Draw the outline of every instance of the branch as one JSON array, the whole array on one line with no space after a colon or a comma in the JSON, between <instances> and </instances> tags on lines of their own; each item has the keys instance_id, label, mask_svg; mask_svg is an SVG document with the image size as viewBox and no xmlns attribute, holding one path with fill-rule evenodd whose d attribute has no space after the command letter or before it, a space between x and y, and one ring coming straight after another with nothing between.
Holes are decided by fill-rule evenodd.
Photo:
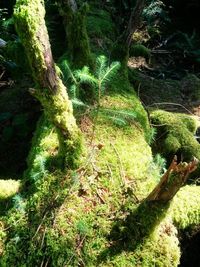
<instances>
[{"instance_id":1,"label":"branch","mask_svg":"<svg viewBox=\"0 0 200 267\"><path fill-rule=\"evenodd\" d=\"M135 7L132 12L130 17L126 33L126 43L129 48L132 40L132 37L134 33L137 29L140 23L141 18L142 14L145 4L145 0L137 0Z\"/></svg>"},{"instance_id":2,"label":"branch","mask_svg":"<svg viewBox=\"0 0 200 267\"><path fill-rule=\"evenodd\" d=\"M162 177L159 183L149 195L146 199L146 201L162 201L167 202L172 199L182 186L183 186L187 179L190 173L191 173L196 169L199 162L196 158L192 161L189 163L183 162L179 162L181 163L177 164L177 157L175 156L173 160L165 174Z\"/></svg>"}]
</instances>

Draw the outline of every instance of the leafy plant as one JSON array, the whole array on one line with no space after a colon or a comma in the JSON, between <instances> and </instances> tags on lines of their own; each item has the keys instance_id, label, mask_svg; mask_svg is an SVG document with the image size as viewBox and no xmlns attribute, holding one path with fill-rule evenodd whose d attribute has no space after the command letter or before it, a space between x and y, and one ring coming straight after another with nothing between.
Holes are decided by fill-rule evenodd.
<instances>
[{"instance_id":1,"label":"leafy plant","mask_svg":"<svg viewBox=\"0 0 200 267\"><path fill-rule=\"evenodd\" d=\"M90 111L97 116L101 113L101 116L106 117L112 120L116 124L120 126L124 126L131 120L136 118L136 113L131 111L123 110L117 110L113 109L105 108L101 106L101 98L105 93L107 88L113 81L116 77L118 71L120 67L120 62L113 62L109 65L107 58L102 55L97 58L96 63L96 69L94 73L91 73L89 67L85 66L81 69L73 71L70 67L69 63L65 60L60 64L60 68L61 68L64 81L70 89L70 93L72 102L75 106L81 106L89 108ZM86 85L91 88L92 88L93 96L96 105L90 106L86 104L80 100L80 91L84 85Z\"/></svg>"},{"instance_id":2,"label":"leafy plant","mask_svg":"<svg viewBox=\"0 0 200 267\"><path fill-rule=\"evenodd\" d=\"M82 69L73 71L71 69L68 62L65 59L60 65L63 75L63 77L66 83L70 81L70 90L72 98L72 100L75 99L79 98L79 93L80 89L83 84L87 84L93 88L94 95L92 96L97 100L98 106L100 103L100 99L102 95L105 91L109 83L111 83L116 74L120 67L120 63L118 62L114 62L110 65L109 65L106 57L104 56L99 56L96 61L96 70L94 74L91 73L89 67L85 66Z\"/></svg>"},{"instance_id":3,"label":"leafy plant","mask_svg":"<svg viewBox=\"0 0 200 267\"><path fill-rule=\"evenodd\" d=\"M170 20L170 19L167 13L164 8L165 8L165 4L160 0L150 0L149 3L145 9L144 8L143 15L145 19L146 19L148 23L153 24L154 24L156 19L159 18L164 22L169 22Z\"/></svg>"}]
</instances>

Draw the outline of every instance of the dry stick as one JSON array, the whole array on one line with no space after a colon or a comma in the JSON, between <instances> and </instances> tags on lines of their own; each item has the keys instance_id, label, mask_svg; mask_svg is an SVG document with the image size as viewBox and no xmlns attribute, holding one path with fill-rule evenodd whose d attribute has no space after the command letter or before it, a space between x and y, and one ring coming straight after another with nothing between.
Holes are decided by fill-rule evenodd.
<instances>
[{"instance_id":1,"label":"dry stick","mask_svg":"<svg viewBox=\"0 0 200 267\"><path fill-rule=\"evenodd\" d=\"M33 237L32 238L32 242L34 238L35 238L39 231L46 217L47 213L46 211L45 213L41 221L41 222L38 227Z\"/></svg>"},{"instance_id":2,"label":"dry stick","mask_svg":"<svg viewBox=\"0 0 200 267\"><path fill-rule=\"evenodd\" d=\"M124 186L125 184L125 174L122 162L119 154L116 148L112 142L110 142L111 146L112 146L117 157L119 162L120 176L122 180Z\"/></svg>"},{"instance_id":3,"label":"dry stick","mask_svg":"<svg viewBox=\"0 0 200 267\"><path fill-rule=\"evenodd\" d=\"M80 241L80 242L76 248L76 252L78 248L79 249L82 245L86 237L86 234ZM72 255L67 263L68 264L63 266L68 267L70 262L71 262L75 255Z\"/></svg>"},{"instance_id":4,"label":"dry stick","mask_svg":"<svg viewBox=\"0 0 200 267\"><path fill-rule=\"evenodd\" d=\"M0 81L3 76L5 72L6 71L3 71L0 76Z\"/></svg>"},{"instance_id":5,"label":"dry stick","mask_svg":"<svg viewBox=\"0 0 200 267\"><path fill-rule=\"evenodd\" d=\"M159 103L154 103L147 106L148 107L156 105L172 105L179 106L186 110L189 114L194 115L193 113L184 106L182 104L170 102L157 102Z\"/></svg>"},{"instance_id":6,"label":"dry stick","mask_svg":"<svg viewBox=\"0 0 200 267\"><path fill-rule=\"evenodd\" d=\"M40 249L42 249L44 243L44 239L46 234L46 228L45 226L44 230L41 243Z\"/></svg>"},{"instance_id":7,"label":"dry stick","mask_svg":"<svg viewBox=\"0 0 200 267\"><path fill-rule=\"evenodd\" d=\"M111 169L110 164L107 163L106 165L107 165L108 170L110 174L111 181L113 182L113 174Z\"/></svg>"},{"instance_id":8,"label":"dry stick","mask_svg":"<svg viewBox=\"0 0 200 267\"><path fill-rule=\"evenodd\" d=\"M172 199L182 186L183 186L187 179L190 173L191 173L196 169L199 162L195 157L192 161L185 165L181 165L183 164L183 162L177 163L177 157L175 156L167 171L162 177L159 183L158 184L148 196L145 201L156 201L154 200L160 201L158 200L167 202ZM171 173L172 175L173 173L177 175L177 178L169 183Z\"/></svg>"}]
</instances>

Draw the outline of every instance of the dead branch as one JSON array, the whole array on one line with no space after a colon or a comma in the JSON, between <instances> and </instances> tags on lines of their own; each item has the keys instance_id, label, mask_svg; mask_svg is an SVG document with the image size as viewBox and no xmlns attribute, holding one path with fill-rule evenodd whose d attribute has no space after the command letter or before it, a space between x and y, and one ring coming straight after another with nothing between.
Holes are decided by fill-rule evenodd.
<instances>
[{"instance_id":1,"label":"dead branch","mask_svg":"<svg viewBox=\"0 0 200 267\"><path fill-rule=\"evenodd\" d=\"M177 164L177 157L175 156L173 160L165 174L162 177L159 183L149 195L146 199L146 201L162 201L167 202L172 199L182 186L184 185L188 178L189 174L196 170L197 166L199 162L196 158L194 159L189 163L183 162L179 162L181 163Z\"/></svg>"}]
</instances>

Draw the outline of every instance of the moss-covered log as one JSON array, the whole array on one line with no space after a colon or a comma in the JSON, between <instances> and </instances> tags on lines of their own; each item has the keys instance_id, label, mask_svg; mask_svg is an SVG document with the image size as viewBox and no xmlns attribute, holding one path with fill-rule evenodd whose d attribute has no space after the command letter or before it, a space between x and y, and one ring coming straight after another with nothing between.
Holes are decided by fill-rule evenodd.
<instances>
[{"instance_id":1,"label":"moss-covered log","mask_svg":"<svg viewBox=\"0 0 200 267\"><path fill-rule=\"evenodd\" d=\"M72 168L77 166L80 157L82 141L81 138L81 134L77 126L73 113L71 101L68 98L66 89L58 75L53 59L50 44L47 30L44 18L45 15L44 2L39 0L33 1L28 1L18 0L15 7L14 17L17 31L24 47L31 67L33 77L36 84L36 89L30 91L40 100L40 101L48 118L53 124L56 127L60 142L59 148L61 159L65 161L65 165Z\"/></svg>"},{"instance_id":2,"label":"moss-covered log","mask_svg":"<svg viewBox=\"0 0 200 267\"><path fill-rule=\"evenodd\" d=\"M79 68L86 65L92 67L94 64L91 52L86 26L86 15L88 8L88 4L83 4L79 9L77 6L76 1L58 0L59 8L60 15L62 16L67 38L68 52L69 56L75 67Z\"/></svg>"}]
</instances>

